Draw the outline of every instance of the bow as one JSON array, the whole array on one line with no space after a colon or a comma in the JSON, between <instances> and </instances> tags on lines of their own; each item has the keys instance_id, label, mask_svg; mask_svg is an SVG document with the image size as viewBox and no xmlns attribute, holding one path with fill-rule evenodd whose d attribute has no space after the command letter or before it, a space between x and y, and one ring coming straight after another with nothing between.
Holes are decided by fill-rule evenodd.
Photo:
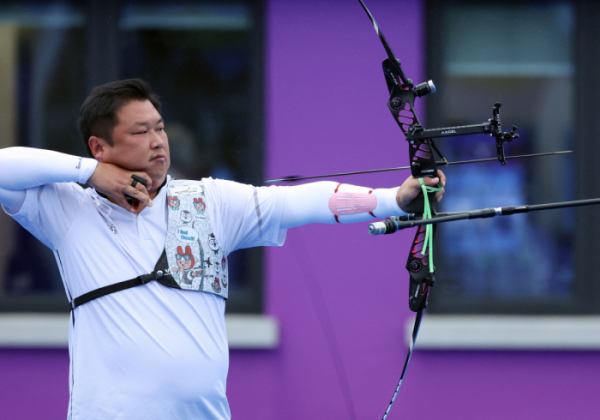
<instances>
[{"instance_id":1,"label":"bow","mask_svg":"<svg viewBox=\"0 0 600 420\"><path fill-rule=\"evenodd\" d=\"M502 165L506 164L504 144L519 137L514 126L510 132L503 132L500 114L501 103L494 104L491 119L481 124L456 127L425 129L420 123L414 111L414 102L416 98L435 92L435 86L431 80L415 86L402 72L400 61L395 58L383 34L363 1L359 1L370 19L389 57L383 61L383 69L390 96L387 105L409 143L410 167L412 175L416 178L435 175L437 171L437 164L449 165L434 143L434 138L480 133L487 134L495 138L497 158ZM600 204L600 199L581 200L542 204L491 208L453 213L437 213L429 209L428 191L423 185L423 195L417 198L408 210L409 214L401 217L394 217L387 221L370 224L369 230L372 235L380 233L391 233L408 227L417 227L406 266L410 275L409 296L409 306L411 310L417 312L410 345L401 376L395 391L382 419L386 419L393 405L405 375L414 347L431 288L435 283L435 271L432 255L432 244L436 225L441 223L469 219L483 218L562 208L595 205ZM441 162L435 162L434 151L441 158ZM522 157L544 156L549 154L536 154ZM569 152L555 152L550 154L557 154ZM456 163L473 163L469 161Z\"/></svg>"}]
</instances>

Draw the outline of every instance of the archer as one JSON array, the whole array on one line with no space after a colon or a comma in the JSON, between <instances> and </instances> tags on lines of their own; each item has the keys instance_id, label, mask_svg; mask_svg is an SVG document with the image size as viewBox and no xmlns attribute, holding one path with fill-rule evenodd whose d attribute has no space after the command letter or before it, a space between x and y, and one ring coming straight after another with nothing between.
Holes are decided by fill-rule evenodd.
<instances>
[{"instance_id":1,"label":"archer","mask_svg":"<svg viewBox=\"0 0 600 420\"><path fill-rule=\"evenodd\" d=\"M144 81L132 78L96 87L81 106L79 124L82 138L92 158L84 158L46 150L18 147L0 149L0 201L5 211L55 253L72 308L69 334L71 365L70 415L88 419L113 418L176 419L201 418L230 419L230 411L225 393L228 359L224 312L229 283L218 281L226 273L228 253L240 248L284 245L286 229L310 223L350 223L400 215L422 190L418 180L409 176L400 188L374 189L330 182L321 182L292 187L256 187L218 179L174 180L168 174L170 163L169 143L159 101ZM173 278L170 267L196 268L195 275L180 283ZM426 179L425 185L446 184L445 176L440 170L437 177ZM203 215L193 211L200 198L204 204ZM444 193L440 190L433 199L439 201ZM87 190L76 183L90 184Z\"/></svg>"}]
</instances>

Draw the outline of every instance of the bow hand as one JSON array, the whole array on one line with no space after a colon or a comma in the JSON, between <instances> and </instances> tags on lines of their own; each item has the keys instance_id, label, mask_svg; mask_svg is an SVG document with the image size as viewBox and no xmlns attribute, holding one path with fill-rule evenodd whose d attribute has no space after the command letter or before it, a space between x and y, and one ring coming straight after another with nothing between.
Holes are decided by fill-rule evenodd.
<instances>
[{"instance_id":1,"label":"bow hand","mask_svg":"<svg viewBox=\"0 0 600 420\"><path fill-rule=\"evenodd\" d=\"M421 186L417 178L410 176L405 181L399 189L396 198L398 204L401 209L408 213L423 213L424 199ZM426 186L435 187L445 187L446 183L446 175L439 169L435 178L427 177L423 178ZM445 190L443 188L441 191L433 192L428 194L430 202L441 202Z\"/></svg>"}]
</instances>

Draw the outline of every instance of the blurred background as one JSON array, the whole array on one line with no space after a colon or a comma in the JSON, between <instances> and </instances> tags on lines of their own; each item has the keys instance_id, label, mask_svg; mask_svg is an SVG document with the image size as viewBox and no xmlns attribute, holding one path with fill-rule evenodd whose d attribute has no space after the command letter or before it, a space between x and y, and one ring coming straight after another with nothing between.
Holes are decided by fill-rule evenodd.
<instances>
[{"instance_id":1,"label":"blurred background","mask_svg":"<svg viewBox=\"0 0 600 420\"><path fill-rule=\"evenodd\" d=\"M409 162L405 139L386 108L388 94L381 69L385 51L357 0L121 1L4 1L0 3L0 147L30 146L86 156L76 125L79 107L93 86L121 78L143 77L161 97L172 154L171 175L182 178L216 177L262 186L267 179L402 166ZM390 420L418 415L426 419L532 419L597 418L596 388L600 371L600 292L594 263L600 228L597 209L590 207L453 223L438 227L435 247L437 280L411 364ZM493 103L499 102L505 131L516 124L520 138L506 145L507 156L573 149L570 155L443 168L449 179L442 212L600 197L596 166L600 81L600 6L592 1L513 1L371 0L366 2L406 73L416 83L433 78L438 93L417 101L417 112L427 128L483 123L491 117ZM227 304L228 315L268 317L278 323L278 342L261 349L233 346L227 390L234 419L378 418L383 414L402 369L413 315L407 307L408 276L404 267L414 231L369 238L366 224L310 226L290 230L284 248L237 251L230 256L232 294ZM68 351L65 343L17 345L2 337L12 319L29 314L67 317L69 306L52 253L2 212L0 224L0 344L0 378L0 417L10 419L65 419L68 399ZM438 146L449 161L495 157L495 144L492 138L478 135L437 140ZM338 181L373 187L397 187L409 173L386 173L342 178ZM443 324L441 335L426 329Z\"/></svg>"}]
</instances>

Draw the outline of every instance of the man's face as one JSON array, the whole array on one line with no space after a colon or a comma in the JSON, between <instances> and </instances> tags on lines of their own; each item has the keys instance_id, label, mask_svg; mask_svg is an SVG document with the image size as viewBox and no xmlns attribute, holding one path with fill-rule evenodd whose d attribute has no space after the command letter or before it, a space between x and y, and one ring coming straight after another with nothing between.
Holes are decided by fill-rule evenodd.
<instances>
[{"instance_id":1,"label":"man's face","mask_svg":"<svg viewBox=\"0 0 600 420\"><path fill-rule=\"evenodd\" d=\"M151 192L158 190L164 180L170 164L170 157L168 139L164 129L164 122L161 116L149 100L142 101L132 100L120 108L117 112L118 121L113 131L113 146L106 145L102 158L102 162L115 164L129 170L145 172L152 178L153 182Z\"/></svg>"}]
</instances>

